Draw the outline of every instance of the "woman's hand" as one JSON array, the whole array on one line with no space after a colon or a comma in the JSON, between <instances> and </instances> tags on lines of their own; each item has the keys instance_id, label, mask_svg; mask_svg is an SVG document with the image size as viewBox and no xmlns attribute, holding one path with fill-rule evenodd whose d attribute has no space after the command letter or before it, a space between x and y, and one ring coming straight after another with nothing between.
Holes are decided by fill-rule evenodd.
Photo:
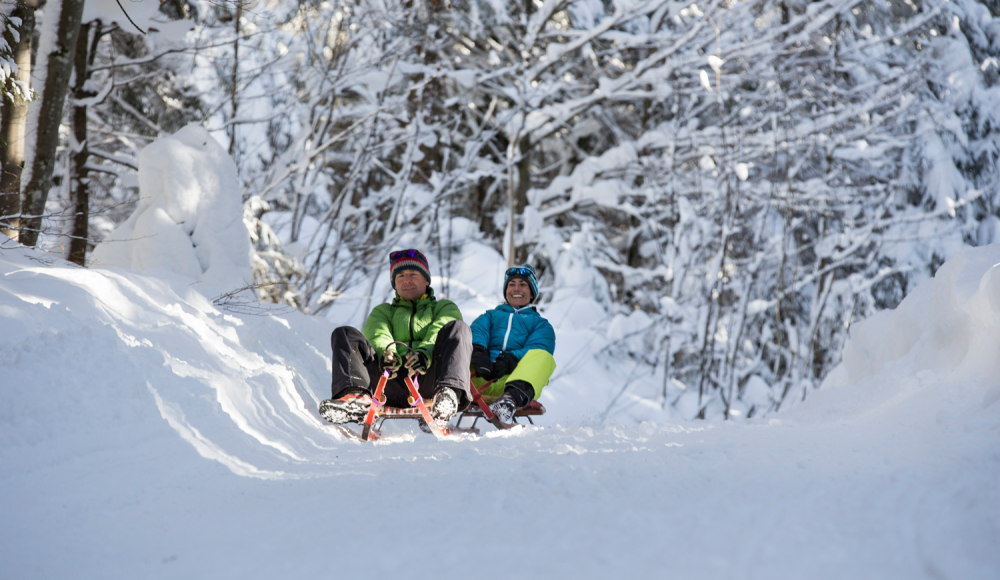
<instances>
[{"instance_id":1,"label":"woman's hand","mask_svg":"<svg viewBox=\"0 0 1000 580\"><path fill-rule=\"evenodd\" d=\"M502 352L493 363L493 377L500 377L508 375L514 371L519 361L518 357L506 352Z\"/></svg>"},{"instance_id":2,"label":"woman's hand","mask_svg":"<svg viewBox=\"0 0 1000 580\"><path fill-rule=\"evenodd\" d=\"M471 359L472 367L477 376L489 381L494 378L493 364L490 359L489 353L486 348L480 345L473 345L473 350Z\"/></svg>"}]
</instances>

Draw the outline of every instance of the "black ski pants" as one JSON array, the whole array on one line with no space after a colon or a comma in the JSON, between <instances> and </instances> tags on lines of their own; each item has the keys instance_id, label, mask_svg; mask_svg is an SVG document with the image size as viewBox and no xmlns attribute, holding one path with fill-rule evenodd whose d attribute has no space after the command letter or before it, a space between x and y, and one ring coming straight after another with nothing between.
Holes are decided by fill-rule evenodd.
<instances>
[{"instance_id":1,"label":"black ski pants","mask_svg":"<svg viewBox=\"0 0 1000 580\"><path fill-rule=\"evenodd\" d=\"M452 321L444 326L438 333L428 371L423 375L417 375L418 389L421 396L429 402L439 388L450 387L459 394L461 410L472 400L469 389L472 346L471 328L463 321ZM334 330L331 336L332 354L332 398L337 398L351 392L362 392L372 395L382 374L382 370L374 348L361 332L352 327L344 326ZM388 381L384 389L387 405L397 407L408 407L409 392L403 380L407 369L401 368L398 376Z\"/></svg>"}]
</instances>

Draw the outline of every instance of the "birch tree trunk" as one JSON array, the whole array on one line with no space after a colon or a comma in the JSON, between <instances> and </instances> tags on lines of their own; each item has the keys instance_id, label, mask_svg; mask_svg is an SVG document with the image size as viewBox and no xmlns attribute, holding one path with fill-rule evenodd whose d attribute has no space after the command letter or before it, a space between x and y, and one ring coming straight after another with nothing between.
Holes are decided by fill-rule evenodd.
<instances>
[{"instance_id":1,"label":"birch tree trunk","mask_svg":"<svg viewBox=\"0 0 1000 580\"><path fill-rule=\"evenodd\" d=\"M23 191L24 198L22 226L20 240L26 246L36 246L42 223L42 216L51 187L59 136L59 129L70 81L76 47L81 26L84 0L49 0L46 6L46 19L57 19L44 25L39 44L39 53L37 57L42 85L39 99L29 121L34 142L28 165L29 175Z\"/></svg>"},{"instance_id":2,"label":"birch tree trunk","mask_svg":"<svg viewBox=\"0 0 1000 580\"><path fill-rule=\"evenodd\" d=\"M24 149L25 129L28 111L28 103L22 102L16 103L4 98L2 108L2 127L0 131L2 135L2 171L0 171L0 231L15 240L19 240L20 213L21 209L21 174L24 162ZM37 0L24 0L18 3L11 16L21 19L18 42L14 43L12 38L7 39L9 45L13 47L15 61L19 69L15 80L29 85L31 70L31 43L34 32Z\"/></svg>"}]
</instances>

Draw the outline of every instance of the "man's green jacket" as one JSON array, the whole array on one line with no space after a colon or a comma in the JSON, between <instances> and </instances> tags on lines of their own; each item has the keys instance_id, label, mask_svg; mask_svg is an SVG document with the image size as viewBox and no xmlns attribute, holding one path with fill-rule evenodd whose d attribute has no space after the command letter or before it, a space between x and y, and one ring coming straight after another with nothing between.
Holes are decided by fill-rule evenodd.
<instances>
[{"instance_id":1,"label":"man's green jacket","mask_svg":"<svg viewBox=\"0 0 1000 580\"><path fill-rule=\"evenodd\" d=\"M455 320L463 320L458 306L449 300L437 300L434 296L433 289L429 286L425 295L416 301L403 300L397 295L391 303L384 303L375 307L365 322L363 333L376 350L376 354L380 359L387 347L394 341L405 342L415 350L424 354L430 364L438 332L448 323ZM402 356L406 354L406 348L394 348L395 353Z\"/></svg>"}]
</instances>

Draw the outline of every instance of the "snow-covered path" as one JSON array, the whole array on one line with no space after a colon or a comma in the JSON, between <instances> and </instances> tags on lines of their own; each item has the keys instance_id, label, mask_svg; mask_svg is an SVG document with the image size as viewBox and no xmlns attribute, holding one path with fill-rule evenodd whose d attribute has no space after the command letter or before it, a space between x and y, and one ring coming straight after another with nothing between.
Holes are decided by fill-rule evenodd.
<instances>
[{"instance_id":1,"label":"snow-covered path","mask_svg":"<svg viewBox=\"0 0 1000 580\"><path fill-rule=\"evenodd\" d=\"M628 572L680 578L995 578L1000 566L998 539L1000 453L993 441L959 427L946 438L916 417L907 423L904 403L896 412L838 424L811 426L738 425L527 429L511 436L438 443L426 435L409 444L366 447L352 442L340 445L328 475L298 480L268 480L236 476L220 463L202 459L162 421L131 429L119 442L72 457L38 462L58 449L34 449L35 465L25 465L0 480L4 519L0 555L11 578L128 577L264 578L316 574L344 577L368 571L430 577L465 567L478 577L500 578L523 566L528 577L611 577Z\"/></svg>"},{"instance_id":2,"label":"snow-covered path","mask_svg":"<svg viewBox=\"0 0 1000 580\"><path fill-rule=\"evenodd\" d=\"M219 310L178 275L46 265L25 249L0 253L0 515L0 559L4 578L254 578L404 574L421 578L457 574L479 577L615 577L628 573L680 578L998 578L1000 569L1000 385L995 381L950 382L931 373L885 372L865 381L821 390L790 412L750 421L601 424L584 412L575 416L558 406L535 427L439 442L408 425L389 425L387 442L371 446L344 439L315 415L315 404L328 390L328 337L332 324L293 313L238 315ZM553 398L568 398L566 381L551 386Z\"/></svg>"}]
</instances>

